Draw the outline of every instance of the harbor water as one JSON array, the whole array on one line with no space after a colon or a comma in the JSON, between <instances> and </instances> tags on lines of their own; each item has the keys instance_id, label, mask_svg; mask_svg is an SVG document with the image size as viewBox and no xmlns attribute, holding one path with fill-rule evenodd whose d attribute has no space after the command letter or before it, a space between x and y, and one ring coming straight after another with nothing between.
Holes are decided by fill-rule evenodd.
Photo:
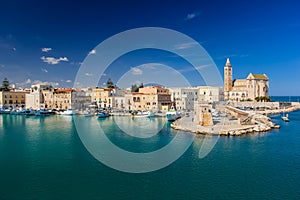
<instances>
[{"instance_id":1,"label":"harbor water","mask_svg":"<svg viewBox=\"0 0 300 200\"><path fill-rule=\"evenodd\" d=\"M0 115L0 199L73 199L125 199L170 199L174 200L185 199L300 199L300 110L289 114L290 122L282 122L280 115L272 115L272 120L277 124L281 125L281 129L235 137L220 137L211 152L201 160L198 155L205 136L199 135L195 137L193 143L180 158L170 165L157 171L136 174L121 172L106 166L92 156L83 144L76 130L72 116L44 116L46 117L11 115ZM136 123L131 123L132 119L128 117L111 117L104 119L92 117L75 116L87 123L99 124L112 142L122 148L132 152L148 152L156 150L168 144L177 133L170 128L170 124L163 118L156 118ZM139 127L156 127L159 132L151 137L140 138L125 134L123 129L132 132L143 132ZM191 137L191 133L185 133L186 137Z\"/></svg>"}]
</instances>

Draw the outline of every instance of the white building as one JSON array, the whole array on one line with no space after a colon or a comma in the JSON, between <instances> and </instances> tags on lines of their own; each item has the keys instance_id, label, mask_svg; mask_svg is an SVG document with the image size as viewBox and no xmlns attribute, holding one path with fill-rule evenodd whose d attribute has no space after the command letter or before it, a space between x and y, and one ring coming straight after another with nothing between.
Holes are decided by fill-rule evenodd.
<instances>
[{"instance_id":1,"label":"white building","mask_svg":"<svg viewBox=\"0 0 300 200\"><path fill-rule=\"evenodd\" d=\"M199 100L198 99L198 88L194 87L188 87L186 88L169 88L169 90L171 97L172 104L175 105L176 109L181 110L193 110L194 108L195 101Z\"/></svg>"},{"instance_id":2,"label":"white building","mask_svg":"<svg viewBox=\"0 0 300 200\"><path fill-rule=\"evenodd\" d=\"M41 109L39 108L43 107L44 101L43 90L48 90L52 88L52 86L44 84L36 84L31 86L30 93L28 94L26 94L26 99L25 106L28 110L29 108L36 109Z\"/></svg>"},{"instance_id":3,"label":"white building","mask_svg":"<svg viewBox=\"0 0 300 200\"><path fill-rule=\"evenodd\" d=\"M223 101L224 101L224 94L223 89L222 87L208 86L198 86L198 97L199 101L210 103L218 102Z\"/></svg>"}]
</instances>

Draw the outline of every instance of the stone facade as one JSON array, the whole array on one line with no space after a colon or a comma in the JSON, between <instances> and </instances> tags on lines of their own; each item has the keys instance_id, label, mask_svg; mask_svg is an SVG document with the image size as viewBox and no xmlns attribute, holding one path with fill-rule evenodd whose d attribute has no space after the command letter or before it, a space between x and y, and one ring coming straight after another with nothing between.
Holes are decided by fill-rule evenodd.
<instances>
[{"instance_id":1,"label":"stone facade","mask_svg":"<svg viewBox=\"0 0 300 200\"><path fill-rule=\"evenodd\" d=\"M254 74L250 73L247 77L246 79L237 79L233 81L232 80L232 67L228 58L224 67L224 94L225 100L241 101L248 100L254 101L257 97L267 97L269 96L268 91L269 93L269 79L267 75L265 74Z\"/></svg>"},{"instance_id":2,"label":"stone facade","mask_svg":"<svg viewBox=\"0 0 300 200\"><path fill-rule=\"evenodd\" d=\"M26 94L28 94L28 92L22 91L0 91L0 108L14 108L12 109L19 107L25 107L26 98Z\"/></svg>"}]
</instances>

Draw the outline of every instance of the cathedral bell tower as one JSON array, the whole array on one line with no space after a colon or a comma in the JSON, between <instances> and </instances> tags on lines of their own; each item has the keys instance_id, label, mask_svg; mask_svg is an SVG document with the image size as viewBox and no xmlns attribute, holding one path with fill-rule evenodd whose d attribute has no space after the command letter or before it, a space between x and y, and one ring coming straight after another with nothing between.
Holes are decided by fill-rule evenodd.
<instances>
[{"instance_id":1,"label":"cathedral bell tower","mask_svg":"<svg viewBox=\"0 0 300 200\"><path fill-rule=\"evenodd\" d=\"M229 92L232 91L233 84L232 79L232 67L229 59L228 57L225 65L224 68L224 99L227 100L229 99Z\"/></svg>"}]
</instances>

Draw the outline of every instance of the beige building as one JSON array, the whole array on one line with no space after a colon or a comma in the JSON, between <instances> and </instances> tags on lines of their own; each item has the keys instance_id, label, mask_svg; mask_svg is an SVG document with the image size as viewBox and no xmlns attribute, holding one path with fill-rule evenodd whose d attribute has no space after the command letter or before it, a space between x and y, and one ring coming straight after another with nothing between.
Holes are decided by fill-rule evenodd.
<instances>
[{"instance_id":1,"label":"beige building","mask_svg":"<svg viewBox=\"0 0 300 200\"><path fill-rule=\"evenodd\" d=\"M269 96L268 91L269 93L269 79L267 75L265 74L254 74L250 73L246 79L237 79L233 81L232 80L232 67L229 59L227 59L226 64L224 67L224 90L225 100L232 100L237 101L246 100L250 100L254 101L257 97L267 97Z\"/></svg>"},{"instance_id":2,"label":"beige building","mask_svg":"<svg viewBox=\"0 0 300 200\"><path fill-rule=\"evenodd\" d=\"M161 111L167 110L170 108L171 104L171 95L169 94L169 90L160 86L150 86L148 87L141 88L140 87L139 92L133 92L129 94L128 93L124 95L125 109L130 110L145 110L156 111L163 110Z\"/></svg>"},{"instance_id":3,"label":"beige building","mask_svg":"<svg viewBox=\"0 0 300 200\"><path fill-rule=\"evenodd\" d=\"M48 85L42 85L38 84L40 85L32 85L30 94L26 94L26 108L30 108L35 109L37 110L41 108L52 109L56 109L63 110L71 108L74 109L82 110L86 108L87 106L91 104L91 98L85 91L81 90L75 90L71 88L61 88L55 89Z\"/></svg>"},{"instance_id":4,"label":"beige building","mask_svg":"<svg viewBox=\"0 0 300 200\"><path fill-rule=\"evenodd\" d=\"M114 88L93 88L91 94L91 102L95 104L100 108L110 108L123 109L126 107L125 94L128 94L129 92L130 91Z\"/></svg>"},{"instance_id":5,"label":"beige building","mask_svg":"<svg viewBox=\"0 0 300 200\"><path fill-rule=\"evenodd\" d=\"M26 98L26 94L28 94L28 92L24 91L0 91L0 108L10 108L25 107Z\"/></svg>"},{"instance_id":6,"label":"beige building","mask_svg":"<svg viewBox=\"0 0 300 200\"><path fill-rule=\"evenodd\" d=\"M146 110L151 110L156 111L163 110L167 110L170 108L171 104L171 96L169 93L169 89L161 87L162 86L148 86L150 87L139 88L139 93L142 93L146 95L144 95L142 100L144 103Z\"/></svg>"}]
</instances>

